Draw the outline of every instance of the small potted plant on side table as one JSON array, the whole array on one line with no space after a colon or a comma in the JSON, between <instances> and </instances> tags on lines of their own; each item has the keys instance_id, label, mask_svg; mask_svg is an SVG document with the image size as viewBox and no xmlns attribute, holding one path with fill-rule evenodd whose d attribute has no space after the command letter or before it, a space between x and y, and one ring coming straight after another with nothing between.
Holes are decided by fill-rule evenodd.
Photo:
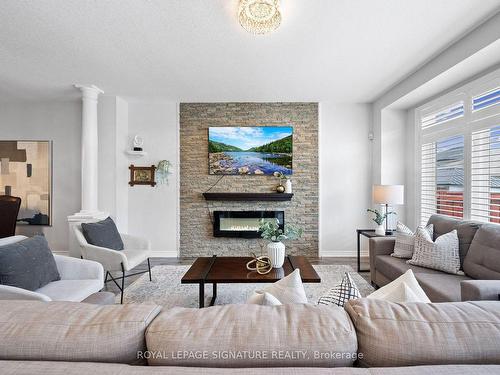
<instances>
[{"instance_id":1,"label":"small potted plant on side table","mask_svg":"<svg viewBox=\"0 0 500 375\"><path fill-rule=\"evenodd\" d=\"M273 268L281 268L283 265L285 257L285 246L282 241L285 240L293 240L301 237L303 230L290 225L286 225L284 230L280 228L278 219L274 220L265 220L261 219L259 230L261 233L261 238L272 241L267 244L268 255L271 261Z\"/></svg>"},{"instance_id":2,"label":"small potted plant on side table","mask_svg":"<svg viewBox=\"0 0 500 375\"><path fill-rule=\"evenodd\" d=\"M395 214L396 216L396 212L393 211L382 214L379 210L375 209L375 210L371 209L367 209L367 212L371 212L371 213L375 214L375 217L371 219L379 226L374 230L377 235L384 236L386 235L386 230L383 225L384 221L387 219L388 215Z\"/></svg>"}]
</instances>

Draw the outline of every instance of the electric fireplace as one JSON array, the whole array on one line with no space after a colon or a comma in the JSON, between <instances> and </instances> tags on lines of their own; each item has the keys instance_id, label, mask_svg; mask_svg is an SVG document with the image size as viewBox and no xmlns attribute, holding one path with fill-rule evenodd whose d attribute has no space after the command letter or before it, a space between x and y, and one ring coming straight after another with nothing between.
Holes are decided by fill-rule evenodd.
<instances>
[{"instance_id":1,"label":"electric fireplace","mask_svg":"<svg viewBox=\"0 0 500 375\"><path fill-rule=\"evenodd\" d=\"M271 221L278 220L278 223L281 229L284 229L284 211L213 211L213 237L229 237L252 238L260 238L259 226L261 219Z\"/></svg>"}]
</instances>

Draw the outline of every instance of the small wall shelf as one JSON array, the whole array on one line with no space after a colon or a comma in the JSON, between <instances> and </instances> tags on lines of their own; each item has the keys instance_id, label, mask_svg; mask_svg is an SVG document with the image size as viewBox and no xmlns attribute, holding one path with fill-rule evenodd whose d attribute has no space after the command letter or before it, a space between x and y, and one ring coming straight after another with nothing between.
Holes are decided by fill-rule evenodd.
<instances>
[{"instance_id":1,"label":"small wall shelf","mask_svg":"<svg viewBox=\"0 0 500 375\"><path fill-rule=\"evenodd\" d=\"M294 194L280 193L233 193L217 192L212 193L203 193L205 200L220 201L290 201Z\"/></svg>"},{"instance_id":2,"label":"small wall shelf","mask_svg":"<svg viewBox=\"0 0 500 375\"><path fill-rule=\"evenodd\" d=\"M143 151L139 151L127 150L124 152L131 157L135 157L138 158L142 157L147 156L147 152Z\"/></svg>"}]
</instances>

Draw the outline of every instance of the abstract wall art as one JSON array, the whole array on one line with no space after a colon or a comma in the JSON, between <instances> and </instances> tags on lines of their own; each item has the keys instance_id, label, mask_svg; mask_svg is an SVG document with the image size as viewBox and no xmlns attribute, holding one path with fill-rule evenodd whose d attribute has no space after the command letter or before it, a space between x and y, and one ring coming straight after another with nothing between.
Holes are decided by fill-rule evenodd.
<instances>
[{"instance_id":1,"label":"abstract wall art","mask_svg":"<svg viewBox=\"0 0 500 375\"><path fill-rule=\"evenodd\" d=\"M51 141L2 141L0 143L0 195L9 195L21 198L21 206L18 217L18 224L33 225L41 225L50 226L52 221L51 203L52 201L52 146Z\"/></svg>"}]
</instances>

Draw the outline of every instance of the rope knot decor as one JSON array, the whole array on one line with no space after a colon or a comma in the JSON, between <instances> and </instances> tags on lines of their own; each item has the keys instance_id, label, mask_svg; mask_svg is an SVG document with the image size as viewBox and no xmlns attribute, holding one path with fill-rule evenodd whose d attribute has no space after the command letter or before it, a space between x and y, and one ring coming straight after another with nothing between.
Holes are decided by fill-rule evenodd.
<instances>
[{"instance_id":1,"label":"rope knot decor","mask_svg":"<svg viewBox=\"0 0 500 375\"><path fill-rule=\"evenodd\" d=\"M261 274L267 274L271 272L272 268L271 259L267 256L261 256L257 257L254 252L250 255L254 258L246 264L246 266L247 270L259 272L257 273Z\"/></svg>"}]
</instances>

